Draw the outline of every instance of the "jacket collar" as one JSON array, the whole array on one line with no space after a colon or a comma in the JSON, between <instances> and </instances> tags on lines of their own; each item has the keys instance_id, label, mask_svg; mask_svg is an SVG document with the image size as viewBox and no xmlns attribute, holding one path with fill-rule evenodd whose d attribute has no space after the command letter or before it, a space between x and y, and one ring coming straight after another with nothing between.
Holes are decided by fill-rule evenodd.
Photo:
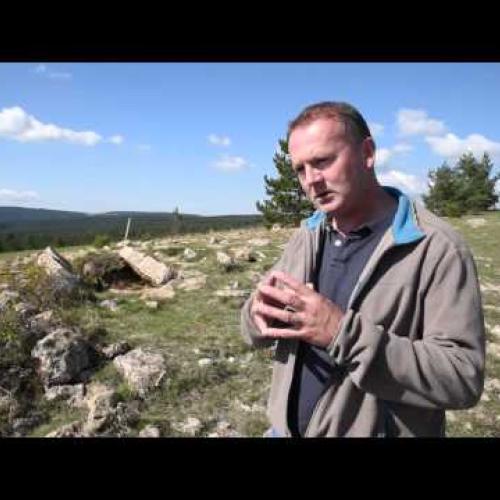
<instances>
[{"instance_id":1,"label":"jacket collar","mask_svg":"<svg viewBox=\"0 0 500 500\"><path fill-rule=\"evenodd\" d=\"M416 217L414 205L408 196L401 191L395 188L387 186L383 186L384 190L398 200L398 207L394 217L391 228L395 246L415 242L423 238L425 234L418 224ZM326 221L326 213L317 209L305 222L306 226L311 230L315 229L320 225L324 225Z\"/></svg>"}]
</instances>

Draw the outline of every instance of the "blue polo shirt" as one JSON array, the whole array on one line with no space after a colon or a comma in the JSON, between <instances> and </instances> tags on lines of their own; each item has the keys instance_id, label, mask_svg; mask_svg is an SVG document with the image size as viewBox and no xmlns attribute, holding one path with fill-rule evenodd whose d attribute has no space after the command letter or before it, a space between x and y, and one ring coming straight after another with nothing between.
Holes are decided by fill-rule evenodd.
<instances>
[{"instance_id":1,"label":"blue polo shirt","mask_svg":"<svg viewBox=\"0 0 500 500\"><path fill-rule=\"evenodd\" d=\"M319 266L316 273L315 290L337 304L344 313L346 311L349 298L364 267L386 230L390 227L397 209L397 205L384 218L351 232L344 237L328 224L318 258ZM304 436L307 427L315 406L324 391L342 375L339 368L334 368L326 349L300 341L289 400L288 413L289 426L293 436Z\"/></svg>"}]
</instances>

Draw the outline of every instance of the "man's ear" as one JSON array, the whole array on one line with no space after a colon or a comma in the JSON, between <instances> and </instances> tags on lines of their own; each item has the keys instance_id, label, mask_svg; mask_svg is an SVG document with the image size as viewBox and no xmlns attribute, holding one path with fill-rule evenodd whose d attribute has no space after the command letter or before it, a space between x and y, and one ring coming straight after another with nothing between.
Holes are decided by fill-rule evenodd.
<instances>
[{"instance_id":1,"label":"man's ear","mask_svg":"<svg viewBox=\"0 0 500 500\"><path fill-rule=\"evenodd\" d=\"M368 137L363 140L362 147L363 157L365 166L369 169L374 169L375 165L375 154L376 150L374 140L370 137Z\"/></svg>"}]
</instances>

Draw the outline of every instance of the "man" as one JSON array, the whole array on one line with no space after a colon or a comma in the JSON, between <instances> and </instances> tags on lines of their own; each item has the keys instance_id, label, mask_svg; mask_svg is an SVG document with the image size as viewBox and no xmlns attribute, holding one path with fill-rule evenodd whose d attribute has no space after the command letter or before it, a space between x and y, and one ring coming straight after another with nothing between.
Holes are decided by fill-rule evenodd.
<instances>
[{"instance_id":1,"label":"man","mask_svg":"<svg viewBox=\"0 0 500 500\"><path fill-rule=\"evenodd\" d=\"M281 258L258 286L242 309L242 335L254 347L269 347L275 343L273 376L268 405L268 416L272 425L269 436L445 436L445 409L469 408L477 403L483 390L485 351L484 323L476 270L471 253L460 236L446 223L395 189L381 186L375 177L375 145L365 120L357 110L348 104L327 102L308 106L289 126L288 134L291 163L303 189L317 210L291 237Z\"/></svg>"}]
</instances>

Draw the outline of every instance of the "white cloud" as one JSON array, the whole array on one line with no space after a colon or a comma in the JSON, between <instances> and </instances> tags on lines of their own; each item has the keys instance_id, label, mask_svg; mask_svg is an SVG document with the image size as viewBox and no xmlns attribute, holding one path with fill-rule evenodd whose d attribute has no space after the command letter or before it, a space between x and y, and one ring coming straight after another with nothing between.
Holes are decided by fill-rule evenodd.
<instances>
[{"instance_id":1,"label":"white cloud","mask_svg":"<svg viewBox=\"0 0 500 500\"><path fill-rule=\"evenodd\" d=\"M396 187L410 195L415 196L419 195L427 191L427 186L426 182L414 175L395 170L391 170L387 172L376 174L380 184Z\"/></svg>"},{"instance_id":2,"label":"white cloud","mask_svg":"<svg viewBox=\"0 0 500 500\"><path fill-rule=\"evenodd\" d=\"M35 73L42 75L50 79L61 80L68 80L72 78L72 74L67 72L58 72L50 71L46 64L41 63L37 65L34 69Z\"/></svg>"},{"instance_id":3,"label":"white cloud","mask_svg":"<svg viewBox=\"0 0 500 500\"><path fill-rule=\"evenodd\" d=\"M401 143L397 144L392 148L395 153L405 153L413 150L413 146L409 145L411 144L404 143Z\"/></svg>"},{"instance_id":4,"label":"white cloud","mask_svg":"<svg viewBox=\"0 0 500 500\"><path fill-rule=\"evenodd\" d=\"M19 191L8 189L0 189L0 202L23 202L34 201L39 199L39 195L34 191Z\"/></svg>"},{"instance_id":5,"label":"white cloud","mask_svg":"<svg viewBox=\"0 0 500 500\"><path fill-rule=\"evenodd\" d=\"M387 148L378 148L377 150L376 148L375 165L378 167L382 167L386 165L393 154L393 153L394 152Z\"/></svg>"},{"instance_id":6,"label":"white cloud","mask_svg":"<svg viewBox=\"0 0 500 500\"><path fill-rule=\"evenodd\" d=\"M371 132L374 137L380 136L382 135L384 130L384 126L381 124L373 122L369 122L368 125Z\"/></svg>"},{"instance_id":7,"label":"white cloud","mask_svg":"<svg viewBox=\"0 0 500 500\"><path fill-rule=\"evenodd\" d=\"M391 158L395 155L399 154L403 154L412 150L413 149L411 145L403 143L400 143L391 148L380 148L376 149L375 165L380 168L386 166Z\"/></svg>"},{"instance_id":8,"label":"white cloud","mask_svg":"<svg viewBox=\"0 0 500 500\"><path fill-rule=\"evenodd\" d=\"M208 141L212 144L219 146L226 147L230 145L231 141L229 137L225 136L219 136L215 134L210 134L208 137Z\"/></svg>"},{"instance_id":9,"label":"white cloud","mask_svg":"<svg viewBox=\"0 0 500 500\"><path fill-rule=\"evenodd\" d=\"M123 136L119 135L114 135L108 139L108 142L118 145L123 143L124 141L124 140Z\"/></svg>"},{"instance_id":10,"label":"white cloud","mask_svg":"<svg viewBox=\"0 0 500 500\"><path fill-rule=\"evenodd\" d=\"M48 78L52 79L61 80L68 80L72 78L72 74L65 72L52 72L47 74Z\"/></svg>"},{"instance_id":11,"label":"white cloud","mask_svg":"<svg viewBox=\"0 0 500 500\"><path fill-rule=\"evenodd\" d=\"M425 110L409 109L400 109L397 114L397 122L400 134L404 136L415 135L431 135L433 136L442 134L446 132L446 128L444 122L429 118Z\"/></svg>"},{"instance_id":12,"label":"white cloud","mask_svg":"<svg viewBox=\"0 0 500 500\"><path fill-rule=\"evenodd\" d=\"M89 146L93 146L102 141L102 137L94 131L76 131L69 129L59 127L53 124L44 124L31 115L27 114L21 107L17 107L5 108L0 111L0 137L10 138L20 142L36 142L52 140L59 140Z\"/></svg>"},{"instance_id":13,"label":"white cloud","mask_svg":"<svg viewBox=\"0 0 500 500\"><path fill-rule=\"evenodd\" d=\"M217 169L224 171L230 172L239 171L249 167L250 165L244 158L237 156L230 156L224 155L220 159L213 163L213 166Z\"/></svg>"},{"instance_id":14,"label":"white cloud","mask_svg":"<svg viewBox=\"0 0 500 500\"><path fill-rule=\"evenodd\" d=\"M467 152L471 152L477 158L481 157L484 152L486 152L493 156L500 154L500 143L492 141L479 134L472 134L462 139L451 133L447 133L445 137L426 137L425 140L434 152L449 159L457 158Z\"/></svg>"}]
</instances>

